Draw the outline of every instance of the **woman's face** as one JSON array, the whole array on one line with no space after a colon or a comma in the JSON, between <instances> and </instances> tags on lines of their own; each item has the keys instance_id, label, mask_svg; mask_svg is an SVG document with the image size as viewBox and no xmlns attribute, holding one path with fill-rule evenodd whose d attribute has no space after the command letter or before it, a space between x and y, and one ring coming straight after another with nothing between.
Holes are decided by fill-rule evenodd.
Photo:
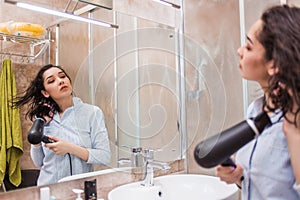
<instances>
[{"instance_id":1,"label":"woman's face","mask_svg":"<svg viewBox=\"0 0 300 200\"><path fill-rule=\"evenodd\" d=\"M54 101L58 101L64 98L69 97L72 95L72 91L73 89L70 80L62 70L56 67L52 67L44 72L43 76L44 82L43 82L45 90L42 91L42 93L47 99L50 95Z\"/></svg>"},{"instance_id":2,"label":"woman's face","mask_svg":"<svg viewBox=\"0 0 300 200\"><path fill-rule=\"evenodd\" d=\"M266 61L265 56L265 49L262 45L257 39L257 36L262 26L262 22L263 21L259 20L257 22L253 24L248 33L247 38L246 44L240 47L237 52L240 58L239 66L241 71L241 76L245 79L249 80L256 81L263 87L267 86L268 82L268 80L270 76L268 72L269 68L272 67L273 62L271 61Z\"/></svg>"}]
</instances>

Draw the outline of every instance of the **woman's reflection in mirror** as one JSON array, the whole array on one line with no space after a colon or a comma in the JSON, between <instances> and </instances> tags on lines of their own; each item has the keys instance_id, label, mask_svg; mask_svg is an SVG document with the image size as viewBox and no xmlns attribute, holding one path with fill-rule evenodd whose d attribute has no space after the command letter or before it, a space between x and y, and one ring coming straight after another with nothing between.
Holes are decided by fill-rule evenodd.
<instances>
[{"instance_id":1,"label":"woman's reflection in mirror","mask_svg":"<svg viewBox=\"0 0 300 200\"><path fill-rule=\"evenodd\" d=\"M54 141L53 143L41 143L31 146L30 154L35 166L42 168L37 182L38 186L54 183L67 176L93 171L93 164L105 165L110 162L110 150L108 136L103 113L99 107L82 102L80 98L74 96L71 79L62 67L49 64L42 67L35 78L24 92L14 98L13 105L19 107L29 104L26 116L33 120L37 116L43 116L47 121L44 127L44 134ZM47 109L43 109L46 105Z\"/></svg>"}]
</instances>

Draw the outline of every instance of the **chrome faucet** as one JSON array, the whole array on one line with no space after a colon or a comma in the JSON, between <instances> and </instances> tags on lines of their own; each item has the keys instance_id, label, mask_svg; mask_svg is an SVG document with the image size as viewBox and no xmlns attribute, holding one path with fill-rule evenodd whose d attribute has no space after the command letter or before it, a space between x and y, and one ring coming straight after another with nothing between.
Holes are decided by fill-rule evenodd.
<instances>
[{"instance_id":1,"label":"chrome faucet","mask_svg":"<svg viewBox=\"0 0 300 200\"><path fill-rule=\"evenodd\" d=\"M162 170L166 170L166 171L170 169L170 166L166 163L158 161L153 160L153 150L145 149L144 152L144 160L145 164L144 167L145 175L144 179L141 184L142 185L146 187L149 187L154 185L154 168L157 168Z\"/></svg>"},{"instance_id":2,"label":"chrome faucet","mask_svg":"<svg viewBox=\"0 0 300 200\"><path fill-rule=\"evenodd\" d=\"M122 147L130 149L130 154L131 154L130 158L120 158L118 161L118 163L122 165L123 164L130 163L131 165L131 167L142 167L144 165L142 152L142 148L140 147L135 147L127 146L123 145Z\"/></svg>"}]
</instances>

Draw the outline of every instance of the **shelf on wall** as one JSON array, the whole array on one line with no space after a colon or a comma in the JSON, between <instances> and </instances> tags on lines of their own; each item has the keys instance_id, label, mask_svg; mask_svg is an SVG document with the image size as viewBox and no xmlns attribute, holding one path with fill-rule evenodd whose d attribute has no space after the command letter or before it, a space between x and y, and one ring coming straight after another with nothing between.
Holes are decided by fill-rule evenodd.
<instances>
[{"instance_id":1,"label":"shelf on wall","mask_svg":"<svg viewBox=\"0 0 300 200\"><path fill-rule=\"evenodd\" d=\"M42 42L46 39L44 39L33 37L23 36L9 35L11 34L0 33L0 40L12 42L19 43L37 43Z\"/></svg>"},{"instance_id":2,"label":"shelf on wall","mask_svg":"<svg viewBox=\"0 0 300 200\"><path fill-rule=\"evenodd\" d=\"M21 54L12 52L4 52L0 51L1 56L2 55L15 56L24 58L26 57L30 59L30 63L33 63L35 59L36 59L45 52L45 50L49 47L50 43L50 40L46 39L39 38L35 37L21 36L12 35L10 34L0 33L0 41L4 41L16 43L21 44L29 44L30 46L30 55ZM39 52L35 53L35 48L36 46L40 46Z\"/></svg>"}]
</instances>

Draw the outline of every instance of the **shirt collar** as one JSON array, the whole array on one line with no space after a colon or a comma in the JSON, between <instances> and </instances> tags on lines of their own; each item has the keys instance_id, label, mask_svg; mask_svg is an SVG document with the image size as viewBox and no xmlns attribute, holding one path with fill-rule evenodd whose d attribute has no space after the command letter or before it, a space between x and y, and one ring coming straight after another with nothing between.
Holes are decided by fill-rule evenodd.
<instances>
[{"instance_id":1,"label":"shirt collar","mask_svg":"<svg viewBox=\"0 0 300 200\"><path fill-rule=\"evenodd\" d=\"M64 118L70 115L70 114L73 110L74 108L79 106L81 103L82 105L82 103L81 99L77 97L73 97L73 106L70 107L65 110L61 118L59 115L59 113L57 113L53 116L53 120L58 121L56 122L61 122L62 120L62 118Z\"/></svg>"}]
</instances>

